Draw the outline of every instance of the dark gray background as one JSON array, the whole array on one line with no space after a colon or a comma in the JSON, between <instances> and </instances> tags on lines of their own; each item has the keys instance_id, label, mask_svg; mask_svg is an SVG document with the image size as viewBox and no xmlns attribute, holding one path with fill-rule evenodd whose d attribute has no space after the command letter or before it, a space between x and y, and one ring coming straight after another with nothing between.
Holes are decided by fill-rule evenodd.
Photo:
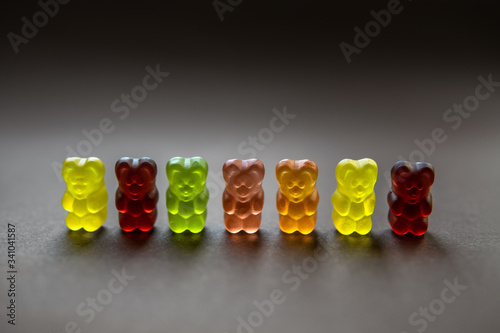
<instances>
[{"instance_id":1,"label":"dark gray background","mask_svg":"<svg viewBox=\"0 0 500 333\"><path fill-rule=\"evenodd\" d=\"M425 332L497 332L500 326L496 317L500 308L499 181L498 165L500 90L494 93L455 131L442 119L445 111L474 93L480 75L500 81L498 11L493 1L443 2L420 1L402 2L404 10L348 65L339 48L340 41L352 43L355 28L371 21L370 10L385 9L387 2L275 1L244 1L220 21L210 1L172 1L162 5L152 1L119 2L73 1L61 7L59 13L16 55L5 36L2 43L0 84L1 138L1 262L0 307L6 309L6 227L8 222L16 224L18 269L17 326L8 326L2 309L1 332L62 332L66 323L74 320L84 332L236 332L239 316L246 318L255 308L253 302L269 299L272 289L283 289L286 299L254 332L417 332L407 318L441 296L445 279L467 285L467 289L428 326ZM164 194L168 185L164 169L169 157L203 155L216 175L228 158L249 158L237 151L240 143L269 125L273 108L284 109L297 116L258 155L268 170L263 184L266 196L261 230L255 235L228 235L223 226L220 186L209 176L212 192L205 231L198 235L173 235L168 228ZM96 128L103 117L111 119L116 128L90 153L104 161L109 199L107 221L101 230L92 234L68 231L60 201L65 189L50 164L64 161L68 144L73 150L84 137L81 131ZM395 237L388 224L386 196L389 186L384 175L402 155L405 159L417 148L413 140L429 138L434 128L442 128L448 137L425 159L435 165L434 208L428 233L422 237ZM379 166L373 231L366 237L340 236L331 222L331 195L336 187L335 164L346 158L373 157ZM121 233L113 198L117 186L113 166L121 156L150 156L158 163L159 216L152 233ZM281 234L274 200L277 187L273 168L282 158L311 159L318 163L320 200L316 231L308 236ZM148 65L171 73L124 121L111 111L111 102L141 83ZM113 270L123 269L136 277L88 324L75 312L79 304L108 286ZM294 292L281 276L313 255L325 243L332 253ZM31 17L39 8L35 1L2 3L0 10L2 31L20 33L22 16Z\"/></svg>"}]
</instances>

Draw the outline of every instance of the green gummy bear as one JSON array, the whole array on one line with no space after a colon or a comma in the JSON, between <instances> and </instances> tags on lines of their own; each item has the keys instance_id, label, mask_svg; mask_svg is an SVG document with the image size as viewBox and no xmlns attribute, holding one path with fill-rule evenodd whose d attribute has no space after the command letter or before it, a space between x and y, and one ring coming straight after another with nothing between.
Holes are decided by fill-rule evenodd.
<instances>
[{"instance_id":1,"label":"green gummy bear","mask_svg":"<svg viewBox=\"0 0 500 333\"><path fill-rule=\"evenodd\" d=\"M62 167L62 176L66 183L67 189L62 198L62 207L69 212L66 218L66 223L69 229L74 230L78 230L82 228L90 233L100 228L107 218L107 206L108 196L104 182L104 166L100 159L94 157L86 158L70 157L65 160Z\"/></svg>"},{"instance_id":2,"label":"green gummy bear","mask_svg":"<svg viewBox=\"0 0 500 333\"><path fill-rule=\"evenodd\" d=\"M206 208L209 197L209 193L205 184L208 172L208 164L203 158L199 157L186 158L180 157L174 157L168 161L166 168L167 177L169 181L169 186L166 193L166 202L169 218L169 224L172 231L176 233L181 233L187 230L193 233L198 233L202 231L204 227L207 213Z\"/></svg>"}]
</instances>

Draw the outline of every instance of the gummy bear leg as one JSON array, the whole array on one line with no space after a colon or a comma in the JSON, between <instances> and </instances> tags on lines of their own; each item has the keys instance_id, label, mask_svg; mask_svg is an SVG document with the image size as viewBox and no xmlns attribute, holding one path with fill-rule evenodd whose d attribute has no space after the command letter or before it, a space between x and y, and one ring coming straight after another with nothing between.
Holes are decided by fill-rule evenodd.
<instances>
[{"instance_id":1,"label":"gummy bear leg","mask_svg":"<svg viewBox=\"0 0 500 333\"><path fill-rule=\"evenodd\" d=\"M292 233L298 230L297 225L297 221L287 215L282 215L280 214L279 216L280 228L283 232L288 233Z\"/></svg>"},{"instance_id":2,"label":"gummy bear leg","mask_svg":"<svg viewBox=\"0 0 500 333\"><path fill-rule=\"evenodd\" d=\"M369 233L372 227L372 221L371 216L367 216L357 221L356 226L356 232L361 235L365 235Z\"/></svg>"},{"instance_id":3,"label":"gummy bear leg","mask_svg":"<svg viewBox=\"0 0 500 333\"><path fill-rule=\"evenodd\" d=\"M418 236L424 235L428 228L428 217L424 217L417 219L411 223L410 228L410 232L415 235Z\"/></svg>"},{"instance_id":4,"label":"gummy bear leg","mask_svg":"<svg viewBox=\"0 0 500 333\"><path fill-rule=\"evenodd\" d=\"M231 215L226 213L225 212L224 217L225 226L228 232L232 233L236 233L242 230L243 228L243 221L239 218L233 215Z\"/></svg>"},{"instance_id":5,"label":"gummy bear leg","mask_svg":"<svg viewBox=\"0 0 500 333\"><path fill-rule=\"evenodd\" d=\"M316 222L317 213L316 213L311 216L305 216L297 221L298 231L303 234L305 235L311 233L314 229Z\"/></svg>"},{"instance_id":6,"label":"gummy bear leg","mask_svg":"<svg viewBox=\"0 0 500 333\"><path fill-rule=\"evenodd\" d=\"M243 230L246 232L251 234L257 232L260 227L261 221L261 213L254 215L249 215L243 222Z\"/></svg>"},{"instance_id":7,"label":"gummy bear leg","mask_svg":"<svg viewBox=\"0 0 500 333\"><path fill-rule=\"evenodd\" d=\"M205 225L206 215L206 211L199 215L196 214L192 216L188 219L188 230L192 232L193 233L198 233L202 231Z\"/></svg>"},{"instance_id":8,"label":"gummy bear leg","mask_svg":"<svg viewBox=\"0 0 500 333\"><path fill-rule=\"evenodd\" d=\"M177 214L174 214L168 213L169 219L169 225L172 231L176 233L181 233L188 229L187 224L187 220Z\"/></svg>"},{"instance_id":9,"label":"gummy bear leg","mask_svg":"<svg viewBox=\"0 0 500 333\"><path fill-rule=\"evenodd\" d=\"M394 215L390 210L389 212L389 222L392 228L393 232L399 235L404 235L410 231L410 222L406 219L403 217L399 216L399 217Z\"/></svg>"},{"instance_id":10,"label":"gummy bear leg","mask_svg":"<svg viewBox=\"0 0 500 333\"><path fill-rule=\"evenodd\" d=\"M353 220L346 216L342 216L334 209L332 214L332 218L333 222L339 233L346 235L352 234L356 229L356 221Z\"/></svg>"},{"instance_id":11,"label":"gummy bear leg","mask_svg":"<svg viewBox=\"0 0 500 333\"><path fill-rule=\"evenodd\" d=\"M135 218L130 215L126 213L119 213L119 222L120 226L124 231L129 232L135 229L136 229L136 218Z\"/></svg>"},{"instance_id":12,"label":"gummy bear leg","mask_svg":"<svg viewBox=\"0 0 500 333\"><path fill-rule=\"evenodd\" d=\"M78 230L82 228L81 218L70 212L70 213L67 214L66 220L66 224L69 229L74 231Z\"/></svg>"},{"instance_id":13,"label":"gummy bear leg","mask_svg":"<svg viewBox=\"0 0 500 333\"><path fill-rule=\"evenodd\" d=\"M157 216L157 210L155 209L150 213L145 213L138 217L138 221L137 226L138 229L144 232L150 231L154 226Z\"/></svg>"},{"instance_id":14,"label":"gummy bear leg","mask_svg":"<svg viewBox=\"0 0 500 333\"><path fill-rule=\"evenodd\" d=\"M84 229L88 232L93 232L100 228L104 223L106 219L107 215L107 209L105 208L100 211L94 214L89 214L82 219L82 224Z\"/></svg>"}]
</instances>

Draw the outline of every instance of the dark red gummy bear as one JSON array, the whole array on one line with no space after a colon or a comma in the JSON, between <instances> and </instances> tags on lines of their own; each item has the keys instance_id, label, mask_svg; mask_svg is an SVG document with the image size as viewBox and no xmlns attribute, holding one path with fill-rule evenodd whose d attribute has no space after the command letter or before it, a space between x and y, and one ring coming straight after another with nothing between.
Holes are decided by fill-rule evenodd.
<instances>
[{"instance_id":1,"label":"dark red gummy bear","mask_svg":"<svg viewBox=\"0 0 500 333\"><path fill-rule=\"evenodd\" d=\"M155 223L157 216L157 211L156 207L159 195L155 183L157 171L156 163L151 158L145 157L139 159L124 157L117 161L115 168L115 172L118 180L119 186L116 193L116 207L119 212L119 220L120 226L123 230L128 232L137 229L144 231L148 231L152 229Z\"/></svg>"},{"instance_id":2,"label":"dark red gummy bear","mask_svg":"<svg viewBox=\"0 0 500 333\"><path fill-rule=\"evenodd\" d=\"M432 211L432 197L430 190L435 178L435 172L433 167L430 163L422 162L411 163L406 161L399 161L391 169L392 187L388 195L389 213L389 222L394 232L399 235L403 235L409 232L418 236L422 235L428 230L428 217Z\"/></svg>"}]
</instances>

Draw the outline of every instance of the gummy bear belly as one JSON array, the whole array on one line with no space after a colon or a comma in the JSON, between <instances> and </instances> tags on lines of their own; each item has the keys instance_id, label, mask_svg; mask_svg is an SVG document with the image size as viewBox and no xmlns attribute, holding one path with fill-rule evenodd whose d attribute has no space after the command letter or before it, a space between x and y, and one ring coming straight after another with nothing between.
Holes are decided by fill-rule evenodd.
<instances>
[{"instance_id":1,"label":"gummy bear belly","mask_svg":"<svg viewBox=\"0 0 500 333\"><path fill-rule=\"evenodd\" d=\"M413 221L414 220L418 218L422 217L422 215L420 211L420 203L416 203L418 204L405 204L402 216L409 220Z\"/></svg>"},{"instance_id":2,"label":"gummy bear belly","mask_svg":"<svg viewBox=\"0 0 500 333\"><path fill-rule=\"evenodd\" d=\"M296 220L297 220L305 216L306 215L305 213L304 204L302 203L294 203L290 202L288 212L288 216Z\"/></svg>"},{"instance_id":3,"label":"gummy bear belly","mask_svg":"<svg viewBox=\"0 0 500 333\"><path fill-rule=\"evenodd\" d=\"M349 210L348 217L351 218L353 220L357 221L366 216L363 202L359 203L351 203L350 212Z\"/></svg>"},{"instance_id":4,"label":"gummy bear belly","mask_svg":"<svg viewBox=\"0 0 500 333\"><path fill-rule=\"evenodd\" d=\"M177 215L179 215L185 219L189 218L195 214L194 211L193 203L192 201L186 202L182 202L182 200L179 204L179 207Z\"/></svg>"},{"instance_id":5,"label":"gummy bear belly","mask_svg":"<svg viewBox=\"0 0 500 333\"><path fill-rule=\"evenodd\" d=\"M132 200L128 202L126 213L134 217L137 217L143 214L144 214L143 204L141 200L138 200L134 201Z\"/></svg>"},{"instance_id":6,"label":"gummy bear belly","mask_svg":"<svg viewBox=\"0 0 500 333\"><path fill-rule=\"evenodd\" d=\"M73 205L73 212L76 216L81 217L82 217L88 214L89 213L87 207L86 199L80 200L75 199Z\"/></svg>"}]
</instances>

